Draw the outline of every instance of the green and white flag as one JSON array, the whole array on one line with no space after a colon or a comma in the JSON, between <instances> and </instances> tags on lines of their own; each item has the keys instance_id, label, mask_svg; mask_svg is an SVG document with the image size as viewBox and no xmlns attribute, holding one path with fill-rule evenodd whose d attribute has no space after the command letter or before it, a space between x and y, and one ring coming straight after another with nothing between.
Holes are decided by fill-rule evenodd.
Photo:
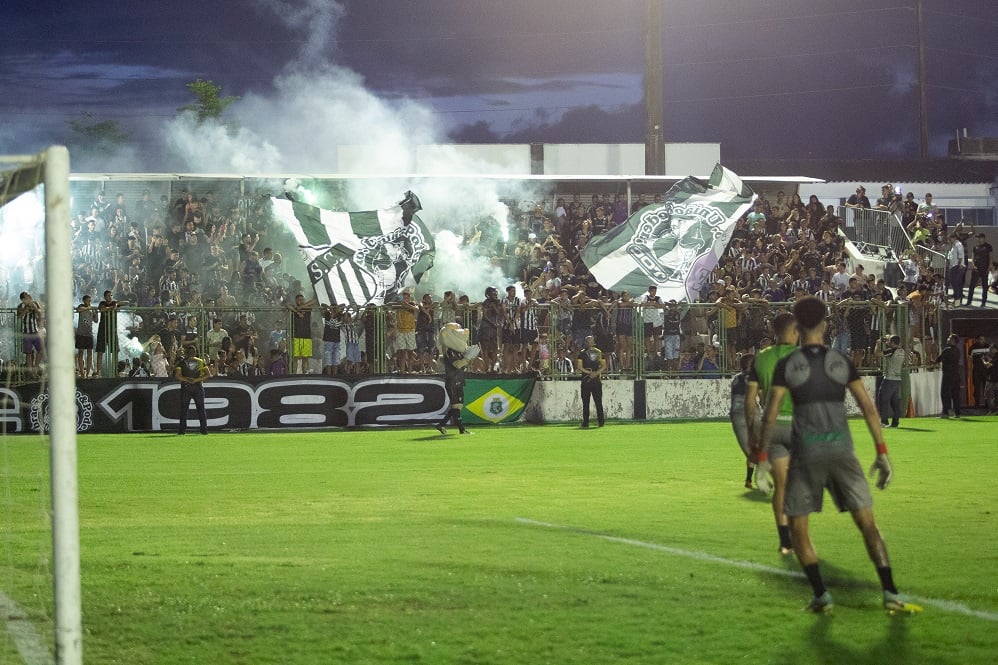
<instances>
[{"instance_id":1,"label":"green and white flag","mask_svg":"<svg viewBox=\"0 0 998 665\"><path fill-rule=\"evenodd\" d=\"M483 379L467 378L464 391L465 404L462 418L467 422L498 423L513 422L519 419L532 394L534 379L530 378L504 379Z\"/></svg>"},{"instance_id":2,"label":"green and white flag","mask_svg":"<svg viewBox=\"0 0 998 665\"><path fill-rule=\"evenodd\" d=\"M429 231L415 213L420 208L418 198L408 191L405 199L393 208L364 212L334 212L289 199L271 197L275 214L293 233L306 264L307 272L314 288L316 300L321 304L379 305L392 300L406 287L415 285L423 273L433 265L434 243Z\"/></svg>"},{"instance_id":3,"label":"green and white flag","mask_svg":"<svg viewBox=\"0 0 998 665\"><path fill-rule=\"evenodd\" d=\"M659 296L665 300L692 301L697 298L729 241L736 221L750 208L756 196L734 173L718 164L707 182L691 176L675 184L660 203L647 206L631 215L627 221L601 236L593 238L582 251L581 257L598 283L606 289L618 292L625 290L636 296L644 293L650 284L656 284Z\"/></svg>"}]
</instances>

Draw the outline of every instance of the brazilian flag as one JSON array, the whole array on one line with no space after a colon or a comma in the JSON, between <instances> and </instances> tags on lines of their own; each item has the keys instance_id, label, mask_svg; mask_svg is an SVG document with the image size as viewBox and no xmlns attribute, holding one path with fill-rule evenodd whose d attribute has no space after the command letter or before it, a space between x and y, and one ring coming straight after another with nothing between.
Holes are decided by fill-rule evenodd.
<instances>
[{"instance_id":1,"label":"brazilian flag","mask_svg":"<svg viewBox=\"0 0 998 665\"><path fill-rule=\"evenodd\" d=\"M464 393L465 402L462 415L464 421L470 423L501 423L518 421L531 396L535 378L505 378L489 379L468 377L466 381Z\"/></svg>"}]
</instances>

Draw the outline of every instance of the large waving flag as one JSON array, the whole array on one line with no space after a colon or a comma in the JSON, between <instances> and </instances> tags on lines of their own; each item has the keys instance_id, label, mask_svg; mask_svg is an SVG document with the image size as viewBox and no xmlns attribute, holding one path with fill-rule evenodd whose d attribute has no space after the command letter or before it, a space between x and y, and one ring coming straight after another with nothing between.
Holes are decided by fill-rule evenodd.
<instances>
[{"instance_id":1,"label":"large waving flag","mask_svg":"<svg viewBox=\"0 0 998 665\"><path fill-rule=\"evenodd\" d=\"M636 295L643 294L651 283L658 286L658 295L665 300L692 301L696 299L729 241L736 221L749 209L756 196L735 173L717 164L708 182L690 176L673 185L661 203L647 206L631 215L627 221L601 236L593 238L582 251L581 257L599 284L608 290L629 292Z\"/></svg>"},{"instance_id":2,"label":"large waving flag","mask_svg":"<svg viewBox=\"0 0 998 665\"><path fill-rule=\"evenodd\" d=\"M434 243L430 233L415 212L421 209L418 198L408 191L404 200L392 208L365 212L334 212L285 198L272 198L275 214L293 233L306 263L317 301L322 304L382 305L386 300L392 301L403 288L415 285L423 273L433 265Z\"/></svg>"}]
</instances>

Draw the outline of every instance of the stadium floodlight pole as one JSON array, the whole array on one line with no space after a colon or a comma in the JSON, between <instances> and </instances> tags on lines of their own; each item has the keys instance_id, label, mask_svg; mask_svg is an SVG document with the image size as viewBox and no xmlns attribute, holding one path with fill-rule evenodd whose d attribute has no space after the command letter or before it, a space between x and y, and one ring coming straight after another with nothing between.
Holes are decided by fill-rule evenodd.
<instances>
[{"instance_id":1,"label":"stadium floodlight pole","mask_svg":"<svg viewBox=\"0 0 998 665\"><path fill-rule=\"evenodd\" d=\"M74 339L71 246L66 224L70 218L69 153L65 146L51 146L45 152L44 169L47 325L46 349L49 383L50 462L53 512L52 523L55 621L54 626L57 665L82 665L82 635L77 462L76 437L77 410L74 351L69 341Z\"/></svg>"}]
</instances>

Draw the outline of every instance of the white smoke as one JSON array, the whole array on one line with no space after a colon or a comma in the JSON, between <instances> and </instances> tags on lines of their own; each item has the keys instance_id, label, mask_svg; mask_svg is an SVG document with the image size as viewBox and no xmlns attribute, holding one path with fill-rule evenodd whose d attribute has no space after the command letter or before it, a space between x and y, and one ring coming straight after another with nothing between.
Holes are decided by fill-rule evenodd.
<instances>
[{"instance_id":1,"label":"white smoke","mask_svg":"<svg viewBox=\"0 0 998 665\"><path fill-rule=\"evenodd\" d=\"M445 289L469 294L472 300L480 300L487 286L503 287L507 281L500 268L461 239L477 222L490 217L500 226L502 237L508 237L508 211L502 199L528 198L527 194L499 190L497 180L436 177L405 177L417 171L438 174L501 173L505 169L442 146L445 136L430 108L410 100L383 99L367 88L361 75L334 63L336 25L345 12L341 3L315 0L306 3L268 2L262 5L293 29L305 35L299 57L273 81L272 92L245 94L225 111L228 124L210 121L199 124L189 115L174 120L167 126L166 143L190 172L286 175L351 173L372 176L352 179L341 203L348 211L390 207L410 188L419 196L424 209L418 214L436 236L437 252L434 267L425 276L416 292L431 292L437 299ZM419 146L435 145L427 154L417 154Z\"/></svg>"},{"instance_id":2,"label":"white smoke","mask_svg":"<svg viewBox=\"0 0 998 665\"><path fill-rule=\"evenodd\" d=\"M0 307L15 307L19 302L18 298L21 291L28 291L37 299L41 299L44 288L44 263L40 260L44 255L44 233L45 213L42 187L37 187L14 199L4 206L0 206L0 252Z\"/></svg>"}]
</instances>

